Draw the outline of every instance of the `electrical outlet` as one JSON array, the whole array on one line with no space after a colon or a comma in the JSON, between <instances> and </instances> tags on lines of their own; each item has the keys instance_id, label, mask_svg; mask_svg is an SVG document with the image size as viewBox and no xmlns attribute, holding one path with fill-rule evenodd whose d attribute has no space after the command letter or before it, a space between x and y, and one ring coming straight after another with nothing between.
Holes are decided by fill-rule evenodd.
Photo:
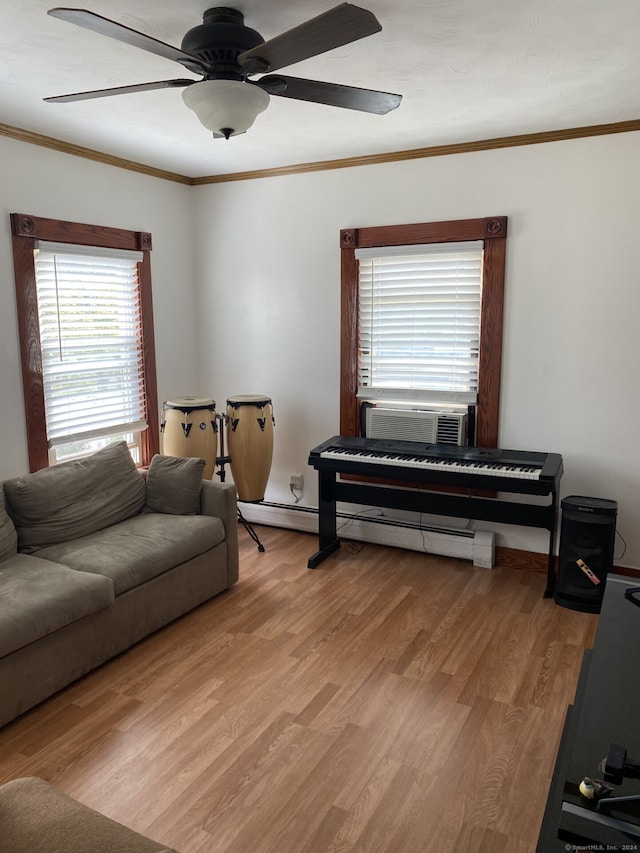
<instances>
[{"instance_id":1,"label":"electrical outlet","mask_svg":"<svg viewBox=\"0 0 640 853\"><path fill-rule=\"evenodd\" d=\"M302 474L290 474L290 487L298 491L302 491L304 487L304 479Z\"/></svg>"}]
</instances>

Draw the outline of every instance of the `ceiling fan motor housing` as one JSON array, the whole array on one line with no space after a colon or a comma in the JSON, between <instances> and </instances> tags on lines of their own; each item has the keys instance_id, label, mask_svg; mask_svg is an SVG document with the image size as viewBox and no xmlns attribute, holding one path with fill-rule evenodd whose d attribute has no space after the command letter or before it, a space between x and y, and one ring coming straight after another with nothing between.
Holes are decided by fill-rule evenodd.
<instances>
[{"instance_id":1,"label":"ceiling fan motor housing","mask_svg":"<svg viewBox=\"0 0 640 853\"><path fill-rule=\"evenodd\" d=\"M256 31L244 25L244 15L237 10L226 7L212 7L203 14L203 24L193 28L186 33L181 44L182 50L199 58L210 67L205 79L231 79L242 80L247 74L241 70L237 60L238 54L264 43L263 37Z\"/></svg>"}]
</instances>

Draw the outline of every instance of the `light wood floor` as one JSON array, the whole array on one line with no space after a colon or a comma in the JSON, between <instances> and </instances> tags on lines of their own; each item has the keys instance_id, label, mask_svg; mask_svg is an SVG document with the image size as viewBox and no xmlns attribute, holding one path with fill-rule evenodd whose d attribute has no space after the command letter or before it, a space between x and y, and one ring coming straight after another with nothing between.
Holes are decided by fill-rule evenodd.
<instances>
[{"instance_id":1,"label":"light wood floor","mask_svg":"<svg viewBox=\"0 0 640 853\"><path fill-rule=\"evenodd\" d=\"M370 545L358 549L347 544L313 572L306 569L306 559L317 548L314 536L259 527L267 553L260 553L241 528L241 579L238 585L68 688L0 732L0 782L25 774L39 775L86 804L185 853L529 853L534 850L566 707L573 696L583 649L591 645L598 617L564 609L542 598L545 576L527 571L474 569L470 563Z\"/></svg>"}]
</instances>

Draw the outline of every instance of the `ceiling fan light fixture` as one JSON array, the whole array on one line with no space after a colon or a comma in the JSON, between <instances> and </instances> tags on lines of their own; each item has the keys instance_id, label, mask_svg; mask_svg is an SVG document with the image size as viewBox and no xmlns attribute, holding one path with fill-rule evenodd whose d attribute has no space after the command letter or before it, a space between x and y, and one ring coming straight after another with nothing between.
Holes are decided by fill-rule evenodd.
<instances>
[{"instance_id":1,"label":"ceiling fan light fixture","mask_svg":"<svg viewBox=\"0 0 640 853\"><path fill-rule=\"evenodd\" d=\"M220 79L222 80L207 80L192 84L183 91L182 95L185 105L193 110L202 124L216 136L230 137L244 132L252 126L257 116L267 108L270 99L268 94L258 86L237 80Z\"/></svg>"}]
</instances>

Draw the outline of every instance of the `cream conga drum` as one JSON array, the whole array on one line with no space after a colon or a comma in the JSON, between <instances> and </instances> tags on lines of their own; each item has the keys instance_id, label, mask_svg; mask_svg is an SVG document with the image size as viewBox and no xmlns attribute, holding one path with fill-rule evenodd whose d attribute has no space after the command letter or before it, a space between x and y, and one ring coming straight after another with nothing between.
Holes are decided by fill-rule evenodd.
<instances>
[{"instance_id":1,"label":"cream conga drum","mask_svg":"<svg viewBox=\"0 0 640 853\"><path fill-rule=\"evenodd\" d=\"M203 476L207 480L213 476L217 455L217 426L214 400L187 396L168 400L163 405L163 419L161 425L163 440L163 454L171 456L204 458L206 463Z\"/></svg>"},{"instance_id":2,"label":"cream conga drum","mask_svg":"<svg viewBox=\"0 0 640 853\"><path fill-rule=\"evenodd\" d=\"M263 500L272 462L274 423L271 398L257 395L238 395L227 399L227 427L228 449L231 468L239 500L247 502L255 502Z\"/></svg>"}]
</instances>

